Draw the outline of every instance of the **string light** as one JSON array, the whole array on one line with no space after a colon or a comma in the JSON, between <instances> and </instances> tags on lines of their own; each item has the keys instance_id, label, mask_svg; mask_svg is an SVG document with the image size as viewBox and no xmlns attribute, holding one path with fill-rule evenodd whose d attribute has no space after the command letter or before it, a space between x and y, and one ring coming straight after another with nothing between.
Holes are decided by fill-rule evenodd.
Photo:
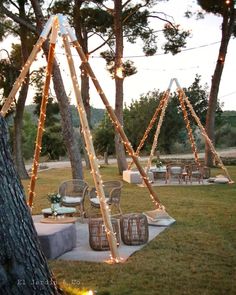
<instances>
[{"instance_id":1,"label":"string light","mask_svg":"<svg viewBox=\"0 0 236 295\"><path fill-rule=\"evenodd\" d=\"M183 114L185 123L187 130L188 135L192 149L194 155L195 161L198 166L200 166L200 163L198 155L197 150L194 139L192 132L192 130L190 126L190 122L188 118L188 114L184 103L183 97L184 93L182 89L178 89L179 94L179 98L180 104Z\"/></svg>"},{"instance_id":2,"label":"string light","mask_svg":"<svg viewBox=\"0 0 236 295\"><path fill-rule=\"evenodd\" d=\"M74 90L77 103L77 108L81 123L82 129L82 133L84 136L85 141L89 160L90 160L91 169L91 173L93 177L96 189L98 199L100 203L101 212L103 217L105 230L108 240L110 246L111 254L112 258L114 262L119 262L120 258L117 249L117 241L116 236L113 230L111 222L109 208L105 198L102 179L98 167L98 161L94 149L92 140L92 136L90 132L81 94L73 61L69 44L67 37L67 35L63 33L62 37L64 46L67 54L67 59ZM60 17L59 20L60 26L62 26L62 20ZM60 32L63 32L62 28Z\"/></svg>"},{"instance_id":3,"label":"string light","mask_svg":"<svg viewBox=\"0 0 236 295\"><path fill-rule=\"evenodd\" d=\"M220 43L222 41L215 41L207 44L203 44L198 46L186 48L183 48L179 54L183 53L182 52L194 50L203 48L215 45ZM156 56L167 55L164 52L162 53L157 53L153 55L149 56L143 55L145 54L139 55L135 55L123 56L122 59L139 58L151 58ZM102 59L103 57L101 56L91 55L88 57L96 59ZM55 54L62 55L67 55L63 52L58 52ZM76 48L76 46L77 45L73 44L73 47ZM76 56L78 55L72 54L72 56ZM83 64L83 61L82 62Z\"/></svg>"},{"instance_id":4,"label":"string light","mask_svg":"<svg viewBox=\"0 0 236 295\"><path fill-rule=\"evenodd\" d=\"M28 203L30 207L32 207L34 196L35 198L35 188L37 176L39 163L39 159L42 147L42 138L44 130L44 126L46 118L46 110L48 99L48 95L50 84L52 70L53 66L55 47L55 43L57 32L57 27L53 26L52 30L50 47L49 48L48 61L47 66L45 70L46 76L43 92L40 110L40 114L39 119L37 133L34 157L32 172L30 183L29 194L29 199Z\"/></svg>"},{"instance_id":5,"label":"string light","mask_svg":"<svg viewBox=\"0 0 236 295\"><path fill-rule=\"evenodd\" d=\"M230 185L231 184L235 182L231 179L231 178L226 167L224 165L221 159L217 153L212 142L208 136L205 129L201 123L188 98L183 91L183 98L185 101L192 115L200 129L201 133L207 142L210 149L215 158L218 162L218 166L225 172L225 174L229 180ZM178 83L178 81L175 82Z\"/></svg>"},{"instance_id":6,"label":"string light","mask_svg":"<svg viewBox=\"0 0 236 295\"><path fill-rule=\"evenodd\" d=\"M20 74L14 84L13 87L0 112L3 117L8 113L11 108L12 102L14 99L27 74L31 65L36 57L39 51L41 50L42 46L42 45L45 40L44 38L40 37L37 42L32 51L25 64L21 69Z\"/></svg>"},{"instance_id":7,"label":"string light","mask_svg":"<svg viewBox=\"0 0 236 295\"><path fill-rule=\"evenodd\" d=\"M135 152L135 156L139 156L140 151L142 148L153 126L160 112L163 107L164 103L166 99L169 95L169 91L166 91L161 100L158 107L155 112L143 136L143 137L140 142L138 147L137 148ZM134 162L132 160L128 167L128 170L130 170Z\"/></svg>"},{"instance_id":8,"label":"string light","mask_svg":"<svg viewBox=\"0 0 236 295\"><path fill-rule=\"evenodd\" d=\"M122 67L118 67L116 70L116 76L121 79L123 79L123 67L121 66Z\"/></svg>"},{"instance_id":9,"label":"string light","mask_svg":"<svg viewBox=\"0 0 236 295\"><path fill-rule=\"evenodd\" d=\"M154 139L150 155L148 160L147 167L147 174L151 166L152 159L158 143L158 139L160 132L161 127L162 125L166 110L168 104L169 96L169 92L168 90L168 95L166 95L165 102L164 100L163 106L161 110L161 113L157 127L154 137ZM171 83L172 85L172 82Z\"/></svg>"}]
</instances>

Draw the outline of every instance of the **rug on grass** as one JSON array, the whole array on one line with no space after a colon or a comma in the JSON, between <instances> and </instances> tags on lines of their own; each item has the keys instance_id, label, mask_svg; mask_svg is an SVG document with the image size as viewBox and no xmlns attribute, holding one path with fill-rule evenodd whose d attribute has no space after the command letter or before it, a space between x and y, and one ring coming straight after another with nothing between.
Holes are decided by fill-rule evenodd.
<instances>
[{"instance_id":1,"label":"rug on grass","mask_svg":"<svg viewBox=\"0 0 236 295\"><path fill-rule=\"evenodd\" d=\"M91 249L89 245L89 241L88 224L86 223L83 224L79 222L76 223L77 233L77 243L75 248L59 257L57 259L66 260L76 260L80 261L101 262L107 262L110 258L110 251L95 251ZM130 256L137 251L143 248L147 244L136 246L127 246L121 241L120 245L118 249L119 254L122 259L122 262L125 262L128 258ZM149 242L153 239L163 231L167 228L163 226L149 226Z\"/></svg>"},{"instance_id":2,"label":"rug on grass","mask_svg":"<svg viewBox=\"0 0 236 295\"><path fill-rule=\"evenodd\" d=\"M84 219L84 223L79 222L79 221L75 223L76 227L76 247L60 256L56 259L63 260L81 261L96 262L106 262L110 260L110 256L111 252L109 251L95 251L90 248L89 241L88 220ZM156 237L175 221L174 219L170 218L170 219L160 221L154 225L148 225L149 231L149 238L148 242L152 240ZM139 250L143 248L146 244L135 246L130 246L123 244L122 239L118 249L119 254L122 259L121 262L125 262L132 254ZM33 216L34 223L39 223L43 216L36 215L38 216ZM51 224L47 224L47 226L51 227Z\"/></svg>"},{"instance_id":3,"label":"rug on grass","mask_svg":"<svg viewBox=\"0 0 236 295\"><path fill-rule=\"evenodd\" d=\"M182 183L179 183L178 180L173 180L170 182L166 183L164 179L158 179L151 183L151 185L155 187L158 186L193 186L197 185L198 186L207 185L211 185L214 183L211 183L206 179L203 180L203 183L199 183L198 181L193 181L192 183L188 182L187 183L183 181ZM142 187L146 187L146 185L142 183L143 184L137 184L137 186Z\"/></svg>"}]
</instances>

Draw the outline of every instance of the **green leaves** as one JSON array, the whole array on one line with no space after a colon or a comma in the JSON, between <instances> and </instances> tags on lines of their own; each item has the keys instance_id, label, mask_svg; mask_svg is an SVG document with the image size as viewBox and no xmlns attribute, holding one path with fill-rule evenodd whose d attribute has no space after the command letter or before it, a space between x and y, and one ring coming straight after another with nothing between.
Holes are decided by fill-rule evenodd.
<instances>
[{"instance_id":1,"label":"green leaves","mask_svg":"<svg viewBox=\"0 0 236 295\"><path fill-rule=\"evenodd\" d=\"M178 25L175 27L169 24L166 24L163 32L165 37L167 41L164 45L163 48L165 52L166 53L170 52L174 55L180 52L181 52L181 48L184 48L186 44L186 38L190 36L190 32L188 31L183 31L181 30L179 25Z\"/></svg>"}]
</instances>

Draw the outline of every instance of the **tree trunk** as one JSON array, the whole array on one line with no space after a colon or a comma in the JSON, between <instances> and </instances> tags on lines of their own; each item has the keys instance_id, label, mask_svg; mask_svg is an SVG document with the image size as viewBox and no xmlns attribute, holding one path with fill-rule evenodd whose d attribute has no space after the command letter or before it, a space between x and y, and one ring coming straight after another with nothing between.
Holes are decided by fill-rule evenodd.
<instances>
[{"instance_id":1,"label":"tree trunk","mask_svg":"<svg viewBox=\"0 0 236 295\"><path fill-rule=\"evenodd\" d=\"M82 0L75 0L73 20L74 20L74 24L76 36L80 44L83 49L84 53L88 56L88 37L86 29L82 24L80 10L82 5L84 1ZM91 114L90 101L89 88L90 90L89 81L89 77L86 72L82 63L80 67L81 73L81 94L85 109L89 125L91 128ZM82 135L82 140L81 142L83 146L84 156L85 161L87 170L88 169L90 169L90 162L88 156L86 152L85 143L83 136Z\"/></svg>"},{"instance_id":2,"label":"tree trunk","mask_svg":"<svg viewBox=\"0 0 236 295\"><path fill-rule=\"evenodd\" d=\"M206 119L206 130L209 138L211 139L213 144L215 143L215 116L217 105L217 101L220 83L223 70L229 42L233 30L234 22L234 8L231 12L227 9L226 9L223 16L222 29L221 45L220 46L218 57L214 73L212 77L212 81L210 93L209 98L207 114ZM212 167L214 165L213 160L213 155L207 143L206 142L205 153L205 162L206 166Z\"/></svg>"},{"instance_id":3,"label":"tree trunk","mask_svg":"<svg viewBox=\"0 0 236 295\"><path fill-rule=\"evenodd\" d=\"M16 168L18 174L21 179L27 179L30 177L29 176L26 170L25 165L23 158L22 143L22 139L23 117L25 105L25 102L27 97L29 82L29 76L28 74L21 88L19 96L16 107L16 111L14 119L14 130L13 143L13 147L14 161Z\"/></svg>"},{"instance_id":4,"label":"tree trunk","mask_svg":"<svg viewBox=\"0 0 236 295\"><path fill-rule=\"evenodd\" d=\"M78 141L76 141L75 133L73 129L72 121L72 117L69 106L69 101L65 91L63 82L58 64L55 59L53 70L53 77L54 89L57 97L60 110L62 127L62 131L69 158L71 163L72 173L72 178L83 179L82 160ZM36 16L37 26L38 31L42 31L44 27L44 19L40 5L37 0L31 0L32 5ZM48 42L44 42L43 49L47 57L49 45L48 47Z\"/></svg>"},{"instance_id":5,"label":"tree trunk","mask_svg":"<svg viewBox=\"0 0 236 295\"><path fill-rule=\"evenodd\" d=\"M24 83L23 83L20 91L18 100L16 106L16 111L14 119L14 127L13 146L13 150L14 160L18 174L21 179L25 179L30 178L26 170L23 158L22 143L23 116L29 85L29 73L25 79ZM29 55L27 34L27 30L24 26L20 25L20 35L21 45L22 65L23 67ZM19 1L19 16L24 19L26 18L25 9L25 5L24 1Z\"/></svg>"},{"instance_id":6,"label":"tree trunk","mask_svg":"<svg viewBox=\"0 0 236 295\"><path fill-rule=\"evenodd\" d=\"M115 92L116 90L115 99L115 112L118 119L123 127L123 82L124 80L122 68L123 46L123 40L122 17L122 0L115 0L114 11L114 27L116 43L115 68ZM117 161L119 174L122 174L123 171L127 169L128 166L127 163L124 146L120 137L116 132L115 137L115 145Z\"/></svg>"},{"instance_id":7,"label":"tree trunk","mask_svg":"<svg viewBox=\"0 0 236 295\"><path fill-rule=\"evenodd\" d=\"M48 267L46 259L41 251L39 243L30 212L26 203L23 189L14 167L9 147L7 126L4 119L0 116L0 206L0 294L9 295L33 294L37 295L59 294L56 284Z\"/></svg>"}]
</instances>

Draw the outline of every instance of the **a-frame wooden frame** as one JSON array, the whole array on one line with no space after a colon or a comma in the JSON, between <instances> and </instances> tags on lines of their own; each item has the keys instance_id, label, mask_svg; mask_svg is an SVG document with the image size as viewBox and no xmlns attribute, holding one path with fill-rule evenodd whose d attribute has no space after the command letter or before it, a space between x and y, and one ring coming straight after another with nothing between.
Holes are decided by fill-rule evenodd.
<instances>
[{"instance_id":1,"label":"a-frame wooden frame","mask_svg":"<svg viewBox=\"0 0 236 295\"><path fill-rule=\"evenodd\" d=\"M39 159L41 148L42 139L48 95L54 57L55 46L59 29L62 36L64 48L65 48L69 68L77 103L77 107L80 118L83 133L89 157L91 167L91 171L99 200L101 205L101 211L111 251L111 261L117 263L120 261L115 234L113 230L108 209L106 203L102 180L99 169L98 161L95 153L91 135L85 111L81 95L70 47L70 41L78 53L87 73L93 81L94 85L104 104L115 129L119 134L129 155L131 156L139 171L148 190L152 201L157 209L164 212L165 210L151 184L150 183L146 173L139 162L138 157L134 151L122 127L102 89L72 29L63 15L59 14L50 17L46 25L32 51L3 106L0 115L5 116L12 104L16 94L24 80L27 73L46 39L51 31L50 42L50 48L48 56L46 72L46 78L43 92L37 136L33 166L29 191L29 207L32 209L36 179L38 171Z\"/></svg>"},{"instance_id":2,"label":"a-frame wooden frame","mask_svg":"<svg viewBox=\"0 0 236 295\"><path fill-rule=\"evenodd\" d=\"M198 155L197 149L191 127L190 126L190 122L188 116L187 109L190 111L191 115L195 121L200 130L202 135L209 146L211 151L215 158L219 167L223 170L225 174L228 179L230 184L235 182L231 178L226 167L224 165L220 157L216 151L214 146L200 120L193 108L189 100L184 91L181 87L177 79L173 77L170 81L170 83L153 115L153 116L137 148L136 153L138 155L146 140L150 131L153 127L160 113L160 115L156 129L152 146L149 158L147 163L146 172L148 172L151 166L151 163L158 143L158 139L165 114L166 109L168 105L171 88L174 82L175 82L179 96L179 100L184 119L188 134L189 139L194 157L195 163L200 166L199 156ZM130 170L133 162L128 165Z\"/></svg>"}]
</instances>

